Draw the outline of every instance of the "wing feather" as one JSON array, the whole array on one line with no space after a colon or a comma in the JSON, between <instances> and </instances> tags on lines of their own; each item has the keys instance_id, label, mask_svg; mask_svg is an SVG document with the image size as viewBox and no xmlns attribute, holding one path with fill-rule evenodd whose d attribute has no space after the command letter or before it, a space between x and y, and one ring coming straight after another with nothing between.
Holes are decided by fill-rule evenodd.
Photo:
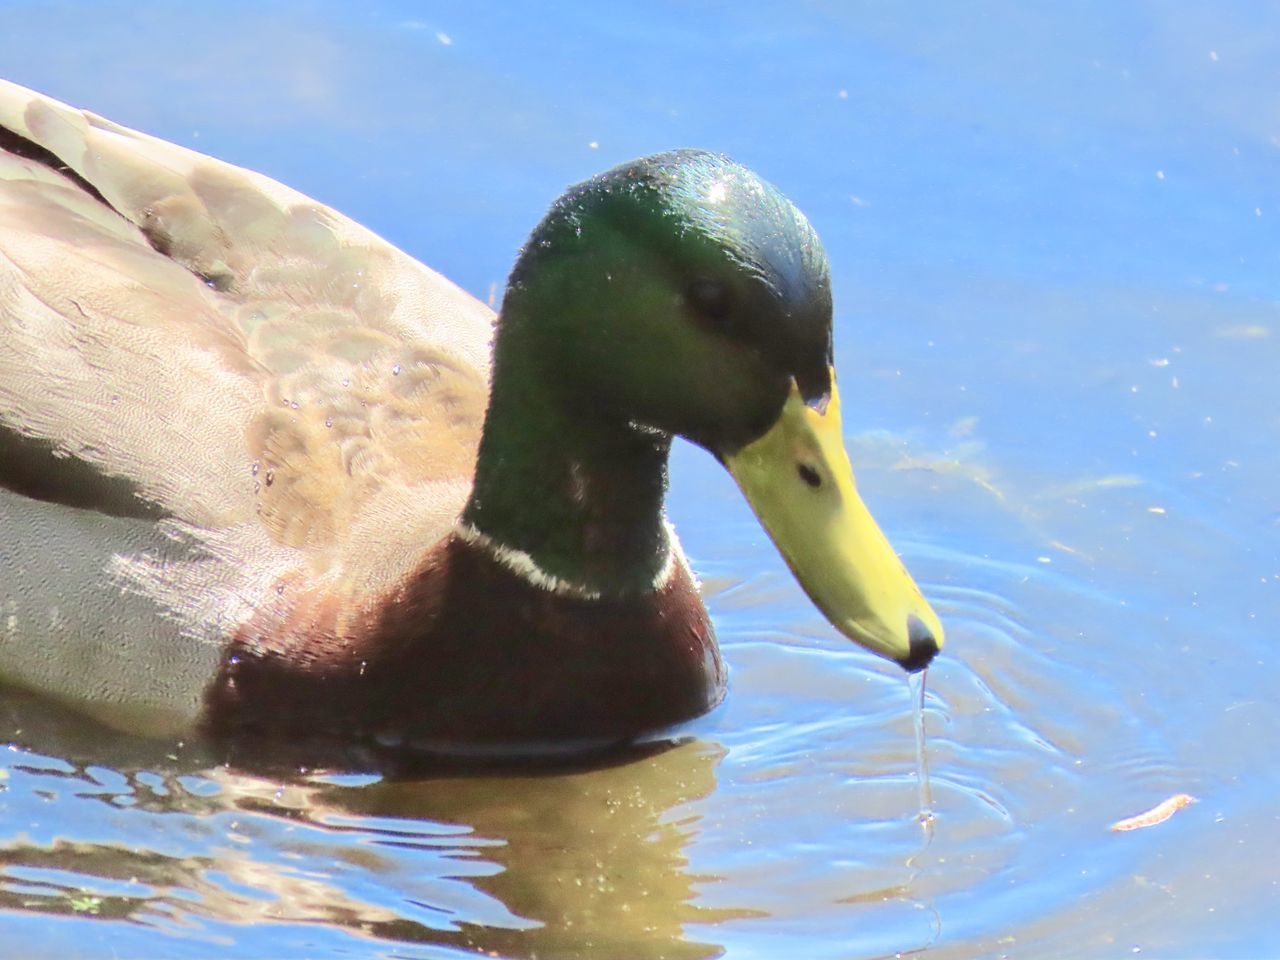
<instances>
[{"instance_id":1,"label":"wing feather","mask_svg":"<svg viewBox=\"0 0 1280 960\"><path fill-rule=\"evenodd\" d=\"M33 147L0 155L0 428L53 444L58 453L90 464L105 477L130 481L138 495L188 525L222 529L257 517L277 543L327 552L370 526L362 514L421 485L437 528L459 504L443 504L469 481L484 405L492 312L454 285L339 214L267 178L136 132L0 80L0 125Z\"/></svg>"}]
</instances>

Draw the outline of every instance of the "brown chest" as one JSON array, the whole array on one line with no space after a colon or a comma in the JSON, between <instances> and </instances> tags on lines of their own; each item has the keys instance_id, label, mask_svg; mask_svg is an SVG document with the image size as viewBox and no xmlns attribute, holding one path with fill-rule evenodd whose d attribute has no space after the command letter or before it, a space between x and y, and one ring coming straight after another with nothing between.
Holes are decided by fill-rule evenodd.
<instances>
[{"instance_id":1,"label":"brown chest","mask_svg":"<svg viewBox=\"0 0 1280 960\"><path fill-rule=\"evenodd\" d=\"M263 614L243 627L227 649L217 677L206 697L205 727L217 737L235 739L369 739L427 749L626 740L704 713L722 697L725 679L712 627L687 568L678 562L667 581L651 593L620 599L576 599L532 585L482 550L451 536L442 542L398 591L354 612L330 595L302 591L285 613Z\"/></svg>"}]
</instances>

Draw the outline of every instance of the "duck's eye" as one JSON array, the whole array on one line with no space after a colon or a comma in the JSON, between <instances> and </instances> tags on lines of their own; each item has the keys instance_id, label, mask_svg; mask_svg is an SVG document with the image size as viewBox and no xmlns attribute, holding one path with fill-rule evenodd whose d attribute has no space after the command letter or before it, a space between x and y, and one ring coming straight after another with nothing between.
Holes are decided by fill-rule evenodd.
<instances>
[{"instance_id":1,"label":"duck's eye","mask_svg":"<svg viewBox=\"0 0 1280 960\"><path fill-rule=\"evenodd\" d=\"M692 309L702 316L717 323L723 323L729 316L732 305L730 292L724 284L715 280L703 278L692 281L686 291L686 301Z\"/></svg>"}]
</instances>

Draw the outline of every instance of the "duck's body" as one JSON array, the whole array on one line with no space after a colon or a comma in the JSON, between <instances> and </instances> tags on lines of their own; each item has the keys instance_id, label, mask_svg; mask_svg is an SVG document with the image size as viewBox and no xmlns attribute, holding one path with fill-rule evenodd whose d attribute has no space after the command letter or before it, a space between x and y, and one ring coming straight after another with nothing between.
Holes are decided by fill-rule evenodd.
<instances>
[{"instance_id":1,"label":"duck's body","mask_svg":"<svg viewBox=\"0 0 1280 960\"><path fill-rule=\"evenodd\" d=\"M670 433L686 434L736 465L792 393L814 406L829 349L829 293L824 342L778 347L789 367L759 349L714 341L699 376L720 378L734 408L678 402L692 395L665 367L608 370L603 351L641 346L601 320L565 332L543 317L567 284L625 284L616 266L593 267L596 250L561 236L565 221L676 179L698 155L668 155L659 165L615 173L625 189L584 187L564 198L526 251L506 296L486 425L492 312L455 286L337 213L268 179L120 127L0 81L0 680L44 690L128 729L366 736L436 745L628 737L696 715L720 698L725 678L706 611L661 508ZM730 364L748 365L768 389L734 388ZM821 310L821 283L786 293ZM542 264L557 243L573 271ZM549 368L568 385L537 386ZM905 639L896 658L919 666ZM712 157L708 170L742 171ZM578 417L582 396L599 408Z\"/></svg>"},{"instance_id":2,"label":"duck's body","mask_svg":"<svg viewBox=\"0 0 1280 960\"><path fill-rule=\"evenodd\" d=\"M201 720L207 690L239 625L302 586L357 598L392 591L429 545L448 533L467 498L484 410L492 311L349 220L270 180L108 123L7 84L0 87L0 202L0 569L0 676L57 693L110 717L119 706L138 721L185 727Z\"/></svg>"}]
</instances>

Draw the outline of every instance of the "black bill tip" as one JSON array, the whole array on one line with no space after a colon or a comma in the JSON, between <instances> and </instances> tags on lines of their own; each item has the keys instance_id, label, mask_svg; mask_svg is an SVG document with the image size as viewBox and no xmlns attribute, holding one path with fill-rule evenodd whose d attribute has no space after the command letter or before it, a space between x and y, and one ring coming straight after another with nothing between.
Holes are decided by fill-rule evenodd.
<instances>
[{"instance_id":1,"label":"black bill tip","mask_svg":"<svg viewBox=\"0 0 1280 960\"><path fill-rule=\"evenodd\" d=\"M908 616L909 653L906 657L897 661L902 668L911 674L927 668L939 651L939 646L935 637L921 619L912 614Z\"/></svg>"}]
</instances>

